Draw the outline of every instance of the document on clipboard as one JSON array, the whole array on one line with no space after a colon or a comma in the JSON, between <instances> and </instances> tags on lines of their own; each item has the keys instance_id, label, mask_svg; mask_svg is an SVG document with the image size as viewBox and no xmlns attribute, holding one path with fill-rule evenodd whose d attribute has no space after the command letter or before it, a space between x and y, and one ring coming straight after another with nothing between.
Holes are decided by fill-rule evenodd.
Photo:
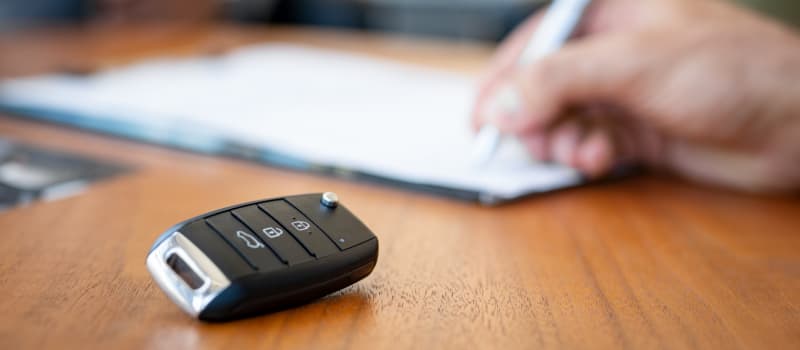
<instances>
[{"instance_id":1,"label":"document on clipboard","mask_svg":"<svg viewBox=\"0 0 800 350\"><path fill-rule=\"evenodd\" d=\"M238 49L221 56L152 59L87 75L51 74L0 81L0 109L14 114L204 153L247 158L274 165L375 181L491 204L580 184L584 179L572 168L532 160L520 144L507 140L490 164L476 168L471 157L473 135L468 119L475 88L474 79L469 76L349 53L285 44L263 44Z\"/></svg>"}]
</instances>

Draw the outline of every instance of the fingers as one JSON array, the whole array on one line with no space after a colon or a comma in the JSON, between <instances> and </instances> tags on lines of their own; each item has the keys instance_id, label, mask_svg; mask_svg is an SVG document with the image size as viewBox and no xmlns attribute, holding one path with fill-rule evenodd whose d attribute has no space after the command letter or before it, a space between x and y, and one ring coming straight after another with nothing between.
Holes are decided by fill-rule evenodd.
<instances>
[{"instance_id":1,"label":"fingers","mask_svg":"<svg viewBox=\"0 0 800 350\"><path fill-rule=\"evenodd\" d=\"M600 129L595 129L586 136L577 150L575 155L576 161L576 166L582 173L591 178L599 177L609 172L619 161L615 153L615 148L610 134Z\"/></svg>"},{"instance_id":2,"label":"fingers","mask_svg":"<svg viewBox=\"0 0 800 350\"><path fill-rule=\"evenodd\" d=\"M541 21L542 15L540 12L526 20L500 44L495 55L490 63L489 68L484 76L484 81L491 80L499 73L515 66L519 57Z\"/></svg>"},{"instance_id":3,"label":"fingers","mask_svg":"<svg viewBox=\"0 0 800 350\"><path fill-rule=\"evenodd\" d=\"M550 159L549 154L549 135L545 133L534 133L532 134L526 135L520 138L520 140L526 148L531 156L535 159L541 161L546 161Z\"/></svg>"},{"instance_id":4,"label":"fingers","mask_svg":"<svg viewBox=\"0 0 800 350\"><path fill-rule=\"evenodd\" d=\"M561 73L569 73L576 60L584 66L580 72L602 72L594 69L603 66L605 60L620 62L619 57L603 49L608 38L619 23L608 19L618 19L621 15L628 25L632 25L631 12L635 12L636 6L632 6L630 0L612 1L608 0L594 2L589 8L575 34L578 40L569 44L558 53L529 67L518 67L518 60L521 53L527 45L541 21L545 11L541 11L524 23L500 46L489 67L481 80L471 115L472 125L476 129L496 116L490 105L498 91L509 85L514 85L515 89L527 92L523 98L528 99L539 96L539 89L550 88L551 78L564 76L565 83L575 81L569 76ZM563 102L560 98L549 104L541 104L533 100L530 107L539 107L541 111L531 108L526 112L535 114L531 120L545 119L553 114L552 110L558 105L554 102ZM595 63L594 50L606 51L602 61ZM601 32L607 33L599 40L588 40L594 39L593 35ZM562 97L560 93L565 88L551 93L556 97ZM598 42L588 45L583 43Z\"/></svg>"},{"instance_id":5,"label":"fingers","mask_svg":"<svg viewBox=\"0 0 800 350\"><path fill-rule=\"evenodd\" d=\"M550 156L552 160L565 165L575 167L577 158L576 158L583 134L585 131L577 120L571 120L561 124L551 132L551 149Z\"/></svg>"},{"instance_id":6,"label":"fingers","mask_svg":"<svg viewBox=\"0 0 800 350\"><path fill-rule=\"evenodd\" d=\"M544 129L555 122L567 108L584 106L601 101L609 101L617 105L625 105L629 98L629 89L639 72L638 66L629 54L632 50L626 37L607 36L601 39L591 38L565 46L562 50L544 58L516 73L513 83L514 89L519 96L519 107L514 115L504 117L498 124L505 133L520 134Z\"/></svg>"},{"instance_id":7,"label":"fingers","mask_svg":"<svg viewBox=\"0 0 800 350\"><path fill-rule=\"evenodd\" d=\"M591 38L566 46L560 51L537 62L520 73L514 81L514 89L518 98L519 105L515 113L506 113L499 116L495 123L504 133L517 135L522 138L532 156L544 161L553 161L575 168L588 177L597 177L605 174L618 164L634 160L638 157L635 143L627 124L631 124L629 118L614 118L614 109L602 108L603 104L618 106L624 110L634 96L631 92L640 69L636 62L626 59L633 46L625 37L606 36L600 41ZM568 112L576 110L582 113L565 116Z\"/></svg>"},{"instance_id":8,"label":"fingers","mask_svg":"<svg viewBox=\"0 0 800 350\"><path fill-rule=\"evenodd\" d=\"M579 118L564 118L565 111L575 108L582 108L602 102L626 108L631 95L630 90L644 65L636 62L637 39L625 33L606 33L601 37L587 36L569 43L560 50L525 67L518 67L517 59L538 23L538 18L533 18L504 44L493 62L488 74L482 82L472 114L473 127L477 128L489 121L498 127L503 133L516 135L534 158L544 161L554 161L576 168L588 176L592 177L604 174L620 161L630 158L629 142L620 142L617 129L611 124L588 122Z\"/></svg>"},{"instance_id":9,"label":"fingers","mask_svg":"<svg viewBox=\"0 0 800 350\"><path fill-rule=\"evenodd\" d=\"M486 121L484 117L488 114L483 112L487 109L486 105L493 92L497 90L502 82L507 80L508 76L516 67L518 59L538 25L542 15L538 14L528 19L513 32L498 48L479 84L476 99L472 111L471 119L474 128L477 129Z\"/></svg>"},{"instance_id":10,"label":"fingers","mask_svg":"<svg viewBox=\"0 0 800 350\"><path fill-rule=\"evenodd\" d=\"M625 150L624 136L620 129L614 124L601 121L587 119L585 116L575 116L563 121L546 130L523 135L520 139L533 158L542 161L551 161L575 168L585 175L592 178L601 176L607 173L616 165L631 159L625 154L631 152Z\"/></svg>"}]
</instances>

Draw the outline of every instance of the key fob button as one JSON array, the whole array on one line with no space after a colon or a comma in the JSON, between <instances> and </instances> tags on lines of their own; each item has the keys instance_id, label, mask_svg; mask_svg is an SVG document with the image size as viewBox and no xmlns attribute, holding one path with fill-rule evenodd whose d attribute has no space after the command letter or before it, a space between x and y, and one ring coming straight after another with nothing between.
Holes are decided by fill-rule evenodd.
<instances>
[{"instance_id":1,"label":"key fob button","mask_svg":"<svg viewBox=\"0 0 800 350\"><path fill-rule=\"evenodd\" d=\"M337 253L339 250L325 234L320 228L298 210L282 200L277 200L259 204L259 207L275 219L293 235L308 251L311 254L318 258L321 258L331 254Z\"/></svg>"},{"instance_id":2,"label":"key fob button","mask_svg":"<svg viewBox=\"0 0 800 350\"><path fill-rule=\"evenodd\" d=\"M325 228L325 232L340 249L344 250L364 242L374 237L370 230L346 208L342 206L331 207L320 204L319 196L300 196L290 197L285 199L295 207L301 210L314 222L320 226Z\"/></svg>"},{"instance_id":3,"label":"key fob button","mask_svg":"<svg viewBox=\"0 0 800 350\"><path fill-rule=\"evenodd\" d=\"M283 262L291 265L303 263L314 259L295 239L286 229L275 221L255 205L252 205L232 211L233 215L240 220L261 238L278 256Z\"/></svg>"},{"instance_id":4,"label":"key fob button","mask_svg":"<svg viewBox=\"0 0 800 350\"><path fill-rule=\"evenodd\" d=\"M249 263L242 258L242 256L232 249L204 220L200 219L187 224L178 230L209 257L229 279L234 279L252 273L253 269Z\"/></svg>"},{"instance_id":5,"label":"key fob button","mask_svg":"<svg viewBox=\"0 0 800 350\"><path fill-rule=\"evenodd\" d=\"M261 240L258 236L240 222L229 212L225 212L207 218L206 221L226 240L255 268L262 271L282 268L284 265L266 245Z\"/></svg>"}]
</instances>

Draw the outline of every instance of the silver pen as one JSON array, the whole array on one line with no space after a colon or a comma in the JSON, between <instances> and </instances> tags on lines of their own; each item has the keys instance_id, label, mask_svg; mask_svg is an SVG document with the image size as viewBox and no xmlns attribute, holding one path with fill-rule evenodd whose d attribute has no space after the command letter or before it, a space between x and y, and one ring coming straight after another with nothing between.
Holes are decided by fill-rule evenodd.
<instances>
[{"instance_id":1,"label":"silver pen","mask_svg":"<svg viewBox=\"0 0 800 350\"><path fill-rule=\"evenodd\" d=\"M579 23L584 11L592 0L555 0L548 8L537 29L530 39L520 56L517 65L522 66L528 65L545 56L558 50L570 37ZM472 157L476 164L483 165L491 161L499 146L502 138L500 130L490 122L483 126L476 136ZM506 88L499 92L493 97L495 106L508 110L519 108L520 98L514 89Z\"/></svg>"}]
</instances>

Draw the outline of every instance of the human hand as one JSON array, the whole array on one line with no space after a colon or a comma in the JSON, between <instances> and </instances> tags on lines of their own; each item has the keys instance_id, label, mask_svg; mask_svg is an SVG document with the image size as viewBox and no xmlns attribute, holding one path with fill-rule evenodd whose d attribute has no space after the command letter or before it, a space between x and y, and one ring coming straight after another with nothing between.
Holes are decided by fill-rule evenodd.
<instances>
[{"instance_id":1,"label":"human hand","mask_svg":"<svg viewBox=\"0 0 800 350\"><path fill-rule=\"evenodd\" d=\"M515 135L536 159L562 163L576 168L589 176L601 176L619 163L640 163L652 168L668 170L698 181L753 191L787 191L800 189L800 40L797 34L764 18L720 1L670 0L595 0L588 10L574 39L557 52L526 67L516 67L517 58L537 25L538 17L529 18L499 49L481 85L473 112L473 123L476 129L489 120L505 133ZM504 86L512 86L521 97L521 106L509 115L492 115L486 112L491 100Z\"/></svg>"}]
</instances>

